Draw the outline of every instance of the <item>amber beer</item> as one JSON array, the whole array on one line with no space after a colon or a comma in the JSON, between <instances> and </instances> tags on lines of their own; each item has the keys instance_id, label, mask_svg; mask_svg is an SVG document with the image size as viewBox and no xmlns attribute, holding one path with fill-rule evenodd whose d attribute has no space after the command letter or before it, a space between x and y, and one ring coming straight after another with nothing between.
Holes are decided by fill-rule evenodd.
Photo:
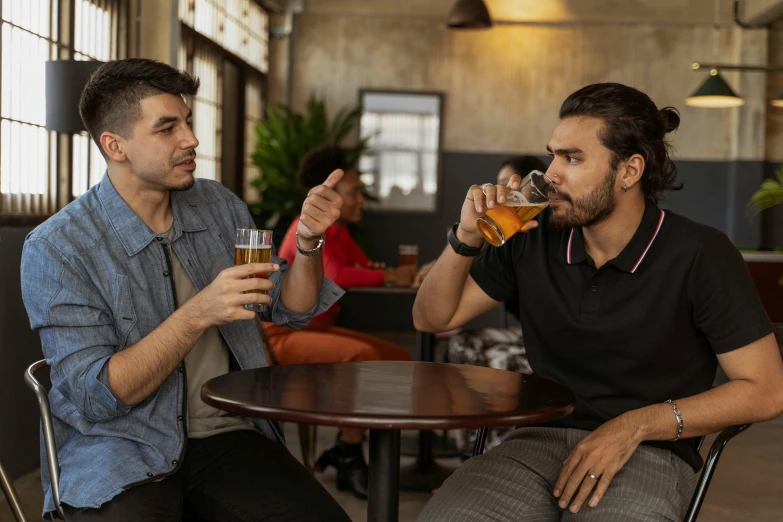
<instances>
[{"instance_id":1,"label":"amber beer","mask_svg":"<svg viewBox=\"0 0 783 522\"><path fill-rule=\"evenodd\" d=\"M235 266L252 263L271 263L272 250L271 239L272 233L269 231L249 229L237 229L235 248ZM266 310L266 306L259 304L246 304L243 308L257 312L262 312ZM259 273L251 277L269 278L269 273ZM253 292L267 294L269 291L261 290L253 290L244 293Z\"/></svg>"},{"instance_id":2,"label":"amber beer","mask_svg":"<svg viewBox=\"0 0 783 522\"><path fill-rule=\"evenodd\" d=\"M549 205L549 192L557 192L555 186L545 174L539 171L532 171L522 181L519 190L508 192L505 204L497 205L478 218L477 227L482 236L491 244L496 247L501 246L522 228L526 222L533 220L537 215Z\"/></svg>"},{"instance_id":3,"label":"amber beer","mask_svg":"<svg viewBox=\"0 0 783 522\"><path fill-rule=\"evenodd\" d=\"M477 222L478 230L487 241L494 246L502 246L509 238L520 230L525 223L535 218L541 211L547 207L548 203L513 202L497 206L487 211L484 216L480 217Z\"/></svg>"},{"instance_id":4,"label":"amber beer","mask_svg":"<svg viewBox=\"0 0 783 522\"><path fill-rule=\"evenodd\" d=\"M408 265L418 266L418 245L399 245L399 266L403 266Z\"/></svg>"}]
</instances>

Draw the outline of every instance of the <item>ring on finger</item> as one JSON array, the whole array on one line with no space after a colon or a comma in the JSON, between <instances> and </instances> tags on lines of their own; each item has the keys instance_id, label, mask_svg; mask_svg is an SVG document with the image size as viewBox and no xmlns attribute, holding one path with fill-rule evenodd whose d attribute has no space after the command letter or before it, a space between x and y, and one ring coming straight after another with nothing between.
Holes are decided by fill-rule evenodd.
<instances>
[{"instance_id":1,"label":"ring on finger","mask_svg":"<svg viewBox=\"0 0 783 522\"><path fill-rule=\"evenodd\" d=\"M486 189L487 186L491 186L494 184L490 183L486 183L481 186L482 193L486 196L487 196Z\"/></svg>"},{"instance_id":2,"label":"ring on finger","mask_svg":"<svg viewBox=\"0 0 783 522\"><path fill-rule=\"evenodd\" d=\"M592 479L594 480L598 480L599 476L597 476L593 474L588 474L587 476Z\"/></svg>"}]
</instances>

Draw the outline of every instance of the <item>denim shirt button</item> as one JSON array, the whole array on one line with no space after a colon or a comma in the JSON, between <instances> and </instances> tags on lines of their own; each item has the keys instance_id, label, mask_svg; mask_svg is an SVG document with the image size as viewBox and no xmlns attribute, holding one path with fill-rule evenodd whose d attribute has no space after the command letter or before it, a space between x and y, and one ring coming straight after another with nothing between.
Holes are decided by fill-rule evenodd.
<instances>
[{"instance_id":1,"label":"denim shirt button","mask_svg":"<svg viewBox=\"0 0 783 522\"><path fill-rule=\"evenodd\" d=\"M152 477L154 476L152 472L148 472L147 475L148 477Z\"/></svg>"},{"instance_id":2,"label":"denim shirt button","mask_svg":"<svg viewBox=\"0 0 783 522\"><path fill-rule=\"evenodd\" d=\"M169 272L168 271L164 271L163 274L164 277L168 277L169 276Z\"/></svg>"},{"instance_id":3,"label":"denim shirt button","mask_svg":"<svg viewBox=\"0 0 783 522\"><path fill-rule=\"evenodd\" d=\"M176 466L178 464L178 460L174 460L171 462L173 463L171 464Z\"/></svg>"},{"instance_id":4,"label":"denim shirt button","mask_svg":"<svg viewBox=\"0 0 783 522\"><path fill-rule=\"evenodd\" d=\"M157 236L156 239L158 241L163 241L164 238L160 236Z\"/></svg>"},{"instance_id":5,"label":"denim shirt button","mask_svg":"<svg viewBox=\"0 0 783 522\"><path fill-rule=\"evenodd\" d=\"M182 421L183 420L183 416L181 415L180 414L177 418L178 421Z\"/></svg>"}]
</instances>

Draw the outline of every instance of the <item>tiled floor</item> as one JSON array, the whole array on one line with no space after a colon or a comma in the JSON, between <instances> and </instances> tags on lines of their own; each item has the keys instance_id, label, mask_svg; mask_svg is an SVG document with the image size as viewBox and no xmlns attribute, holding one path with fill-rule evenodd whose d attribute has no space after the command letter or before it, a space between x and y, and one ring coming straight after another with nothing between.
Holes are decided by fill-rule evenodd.
<instances>
[{"instance_id":1,"label":"tiled floor","mask_svg":"<svg viewBox=\"0 0 783 522\"><path fill-rule=\"evenodd\" d=\"M742 521L765 522L779 522L783 520L783 416L767 423L755 425L732 441L725 450L710 488L699 519L700 522L731 522ZM18 480L16 485L30 520L39 520L42 498L39 474L36 470ZM334 471L330 470L319 478L330 492L341 504L354 522L366 522L366 502L356 499L349 494L337 491L334 485ZM413 521L431 495L424 493L402 492L400 498L400 521ZM319 451L327 447L334 441L335 429L322 427L318 429ZM295 425L286 425L286 432L291 451L300 458L298 435ZM405 334L383 335L407 348L411 348L412 338ZM0 496L0 522L14 522L4 499ZM447 460L440 463L457 467L459 460ZM713 438L708 438L702 449L705 455ZM403 458L403 466L412 460Z\"/></svg>"}]
</instances>

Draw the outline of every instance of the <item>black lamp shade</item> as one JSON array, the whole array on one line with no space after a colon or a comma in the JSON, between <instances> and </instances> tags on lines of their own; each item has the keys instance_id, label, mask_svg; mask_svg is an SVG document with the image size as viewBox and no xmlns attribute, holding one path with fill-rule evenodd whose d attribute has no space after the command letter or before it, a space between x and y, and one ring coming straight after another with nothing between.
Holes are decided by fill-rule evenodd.
<instances>
[{"instance_id":1,"label":"black lamp shade","mask_svg":"<svg viewBox=\"0 0 783 522\"><path fill-rule=\"evenodd\" d=\"M685 101L687 105L696 107L715 108L720 108L737 107L744 104L744 100L734 92L728 84L720 75L717 70L713 69L705 82L690 95Z\"/></svg>"},{"instance_id":2,"label":"black lamp shade","mask_svg":"<svg viewBox=\"0 0 783 522\"><path fill-rule=\"evenodd\" d=\"M449 15L447 26L453 29L484 29L492 27L493 24L488 9L482 0L458 0L452 9Z\"/></svg>"},{"instance_id":3,"label":"black lamp shade","mask_svg":"<svg viewBox=\"0 0 783 522\"><path fill-rule=\"evenodd\" d=\"M78 108L80 96L91 75L104 62L92 61L59 60L45 62L46 130L68 133L79 133L85 130Z\"/></svg>"}]
</instances>

